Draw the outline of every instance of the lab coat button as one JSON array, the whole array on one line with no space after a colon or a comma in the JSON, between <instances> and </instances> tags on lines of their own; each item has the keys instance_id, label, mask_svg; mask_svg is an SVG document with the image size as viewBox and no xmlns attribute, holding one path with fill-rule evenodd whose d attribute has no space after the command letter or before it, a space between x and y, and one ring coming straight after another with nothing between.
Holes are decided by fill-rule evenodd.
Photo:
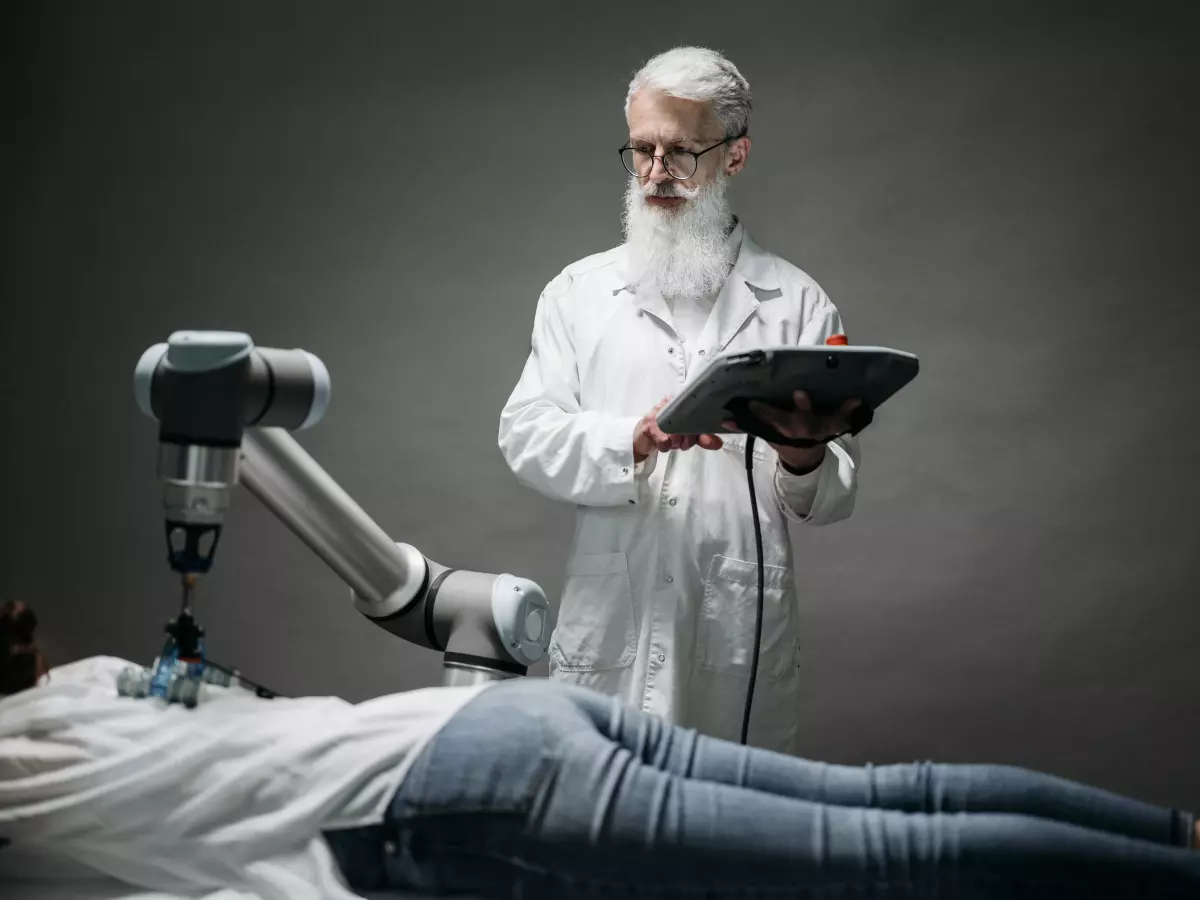
<instances>
[{"instance_id":1,"label":"lab coat button","mask_svg":"<svg viewBox=\"0 0 1200 900\"><path fill-rule=\"evenodd\" d=\"M668 501L671 506L675 506L677 502L677 498L672 498Z\"/></svg>"},{"instance_id":2,"label":"lab coat button","mask_svg":"<svg viewBox=\"0 0 1200 900\"><path fill-rule=\"evenodd\" d=\"M700 357L705 355L705 350L701 349L699 352Z\"/></svg>"},{"instance_id":3,"label":"lab coat button","mask_svg":"<svg viewBox=\"0 0 1200 900\"><path fill-rule=\"evenodd\" d=\"M675 348L673 347L669 347L668 349L668 353L673 355L675 352Z\"/></svg>"},{"instance_id":4,"label":"lab coat button","mask_svg":"<svg viewBox=\"0 0 1200 900\"><path fill-rule=\"evenodd\" d=\"M664 662L665 660L665 654L660 653L658 657L658 661L660 662Z\"/></svg>"},{"instance_id":5,"label":"lab coat button","mask_svg":"<svg viewBox=\"0 0 1200 900\"><path fill-rule=\"evenodd\" d=\"M669 575L665 577L665 582L669 584L669 583L673 583L673 577Z\"/></svg>"}]
</instances>

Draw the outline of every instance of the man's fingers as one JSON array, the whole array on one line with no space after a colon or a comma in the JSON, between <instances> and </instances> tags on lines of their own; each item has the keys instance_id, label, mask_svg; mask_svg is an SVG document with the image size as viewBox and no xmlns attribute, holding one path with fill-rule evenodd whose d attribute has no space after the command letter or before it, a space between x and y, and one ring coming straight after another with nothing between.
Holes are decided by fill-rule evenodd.
<instances>
[{"instance_id":1,"label":"man's fingers","mask_svg":"<svg viewBox=\"0 0 1200 900\"><path fill-rule=\"evenodd\" d=\"M780 412L772 407L759 401L751 401L749 405L750 410L758 417L768 422L778 429L781 424L779 420Z\"/></svg>"},{"instance_id":2,"label":"man's fingers","mask_svg":"<svg viewBox=\"0 0 1200 900\"><path fill-rule=\"evenodd\" d=\"M643 432L647 440L660 452L667 452L673 450L687 450L700 445L706 449L719 449L724 443L714 435L692 435L670 434L665 432L658 426L656 418L657 412L669 402L671 398L667 397L662 400L651 412L646 418Z\"/></svg>"},{"instance_id":3,"label":"man's fingers","mask_svg":"<svg viewBox=\"0 0 1200 900\"><path fill-rule=\"evenodd\" d=\"M669 435L659 431L652 438L657 448L661 451L677 450L686 451L698 446L708 450L718 449L723 446L723 441L715 435L708 434L702 435Z\"/></svg>"},{"instance_id":4,"label":"man's fingers","mask_svg":"<svg viewBox=\"0 0 1200 900\"><path fill-rule=\"evenodd\" d=\"M842 403L837 413L823 419L824 431L824 437L831 437L848 432L851 428L851 420L854 412L864 404L861 398L851 398Z\"/></svg>"},{"instance_id":5,"label":"man's fingers","mask_svg":"<svg viewBox=\"0 0 1200 900\"><path fill-rule=\"evenodd\" d=\"M793 392L793 401L797 410L803 412L812 412L812 401L806 391L798 390Z\"/></svg>"},{"instance_id":6,"label":"man's fingers","mask_svg":"<svg viewBox=\"0 0 1200 900\"><path fill-rule=\"evenodd\" d=\"M739 434L744 433L740 427L736 423L731 420L726 420L721 423L723 428L733 433L737 433Z\"/></svg>"},{"instance_id":7,"label":"man's fingers","mask_svg":"<svg viewBox=\"0 0 1200 900\"><path fill-rule=\"evenodd\" d=\"M657 424L652 422L648 430L648 434L659 451L666 452L678 448L683 436L666 434Z\"/></svg>"},{"instance_id":8,"label":"man's fingers","mask_svg":"<svg viewBox=\"0 0 1200 900\"><path fill-rule=\"evenodd\" d=\"M812 427L811 420L811 414L801 411L785 412L766 404L753 400L749 405L752 412L761 419L769 424L778 432L789 437L800 437L807 436Z\"/></svg>"}]
</instances>

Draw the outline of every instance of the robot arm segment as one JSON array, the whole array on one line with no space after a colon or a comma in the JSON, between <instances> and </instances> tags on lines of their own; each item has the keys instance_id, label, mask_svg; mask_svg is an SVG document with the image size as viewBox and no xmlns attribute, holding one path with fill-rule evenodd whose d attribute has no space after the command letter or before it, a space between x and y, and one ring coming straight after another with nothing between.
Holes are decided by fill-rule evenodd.
<instances>
[{"instance_id":1,"label":"robot arm segment","mask_svg":"<svg viewBox=\"0 0 1200 900\"><path fill-rule=\"evenodd\" d=\"M351 587L356 609L377 625L411 643L444 653L448 680L462 681L464 670L520 675L543 657L549 637L549 606L541 589L532 582L509 575L495 575L448 568L426 558L412 546L395 543L284 429L264 428L247 432L242 444L241 483Z\"/></svg>"},{"instance_id":2,"label":"robot arm segment","mask_svg":"<svg viewBox=\"0 0 1200 900\"><path fill-rule=\"evenodd\" d=\"M276 427L247 431L241 444L240 481L257 499L339 575L353 589L359 610L375 620L405 612L429 586L429 566L421 553L409 545L395 543L285 429Z\"/></svg>"},{"instance_id":3,"label":"robot arm segment","mask_svg":"<svg viewBox=\"0 0 1200 900\"><path fill-rule=\"evenodd\" d=\"M248 335L231 332L179 332L144 353L135 370L135 395L142 411L160 422L159 476L162 483L170 566L188 581L209 571L233 488L240 482L350 586L356 609L370 620L406 641L444 653L446 684L519 676L546 653L552 628L549 605L539 585L525 579L452 569L427 559L413 546L395 543L289 433L319 422L330 399L330 379L322 361L305 351L256 347Z\"/></svg>"}]
</instances>

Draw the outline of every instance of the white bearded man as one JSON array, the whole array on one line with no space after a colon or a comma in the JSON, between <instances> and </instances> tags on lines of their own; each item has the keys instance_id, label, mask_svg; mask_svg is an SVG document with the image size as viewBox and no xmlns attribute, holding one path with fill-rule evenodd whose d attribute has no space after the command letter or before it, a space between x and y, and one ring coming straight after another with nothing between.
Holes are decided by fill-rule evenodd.
<instances>
[{"instance_id":1,"label":"white bearded man","mask_svg":"<svg viewBox=\"0 0 1200 900\"><path fill-rule=\"evenodd\" d=\"M500 418L499 447L519 482L549 497L577 505L577 518L550 656L550 677L592 688L676 724L727 740L739 741L753 655L759 575L742 434L667 436L655 421L661 407L721 352L767 346L820 344L845 332L837 309L811 277L755 243L729 206L728 186L746 165L750 149L750 87L733 64L713 50L684 46L652 58L632 79L624 107L630 135L620 154L628 174L622 245L566 266L545 288L536 306L530 355ZM854 509L860 454L856 438L847 435L810 447L756 444L753 466L763 543L763 619L748 744L796 753L801 679L798 598L788 522L818 527L846 519ZM802 392L790 411L756 405L755 411L786 437L823 441L848 431L847 410L818 417Z\"/></svg>"}]
</instances>

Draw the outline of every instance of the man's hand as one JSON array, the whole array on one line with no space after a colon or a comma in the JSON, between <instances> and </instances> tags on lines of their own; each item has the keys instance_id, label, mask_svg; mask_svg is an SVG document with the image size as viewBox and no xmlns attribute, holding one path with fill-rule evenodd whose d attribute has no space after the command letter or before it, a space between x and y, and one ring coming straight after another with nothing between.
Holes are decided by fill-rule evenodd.
<instances>
[{"instance_id":1,"label":"man's hand","mask_svg":"<svg viewBox=\"0 0 1200 900\"><path fill-rule=\"evenodd\" d=\"M805 391L796 391L793 395L794 409L785 410L756 401L749 403L750 410L787 438L824 441L850 430L850 418L854 411L861 406L862 401L857 399L846 401L839 410L831 415L822 416L814 412L810 399ZM785 468L794 474L806 474L816 469L824 459L825 451L824 443L809 449L772 444ZM731 431L742 433L733 421L726 421L722 425Z\"/></svg>"},{"instance_id":2,"label":"man's hand","mask_svg":"<svg viewBox=\"0 0 1200 900\"><path fill-rule=\"evenodd\" d=\"M647 414L639 422L635 430L633 447L635 463L643 462L653 451L687 450L699 445L703 449L715 450L723 446L722 440L715 435L668 435L660 429L657 423L657 413L672 399L668 397L662 400Z\"/></svg>"}]
</instances>

